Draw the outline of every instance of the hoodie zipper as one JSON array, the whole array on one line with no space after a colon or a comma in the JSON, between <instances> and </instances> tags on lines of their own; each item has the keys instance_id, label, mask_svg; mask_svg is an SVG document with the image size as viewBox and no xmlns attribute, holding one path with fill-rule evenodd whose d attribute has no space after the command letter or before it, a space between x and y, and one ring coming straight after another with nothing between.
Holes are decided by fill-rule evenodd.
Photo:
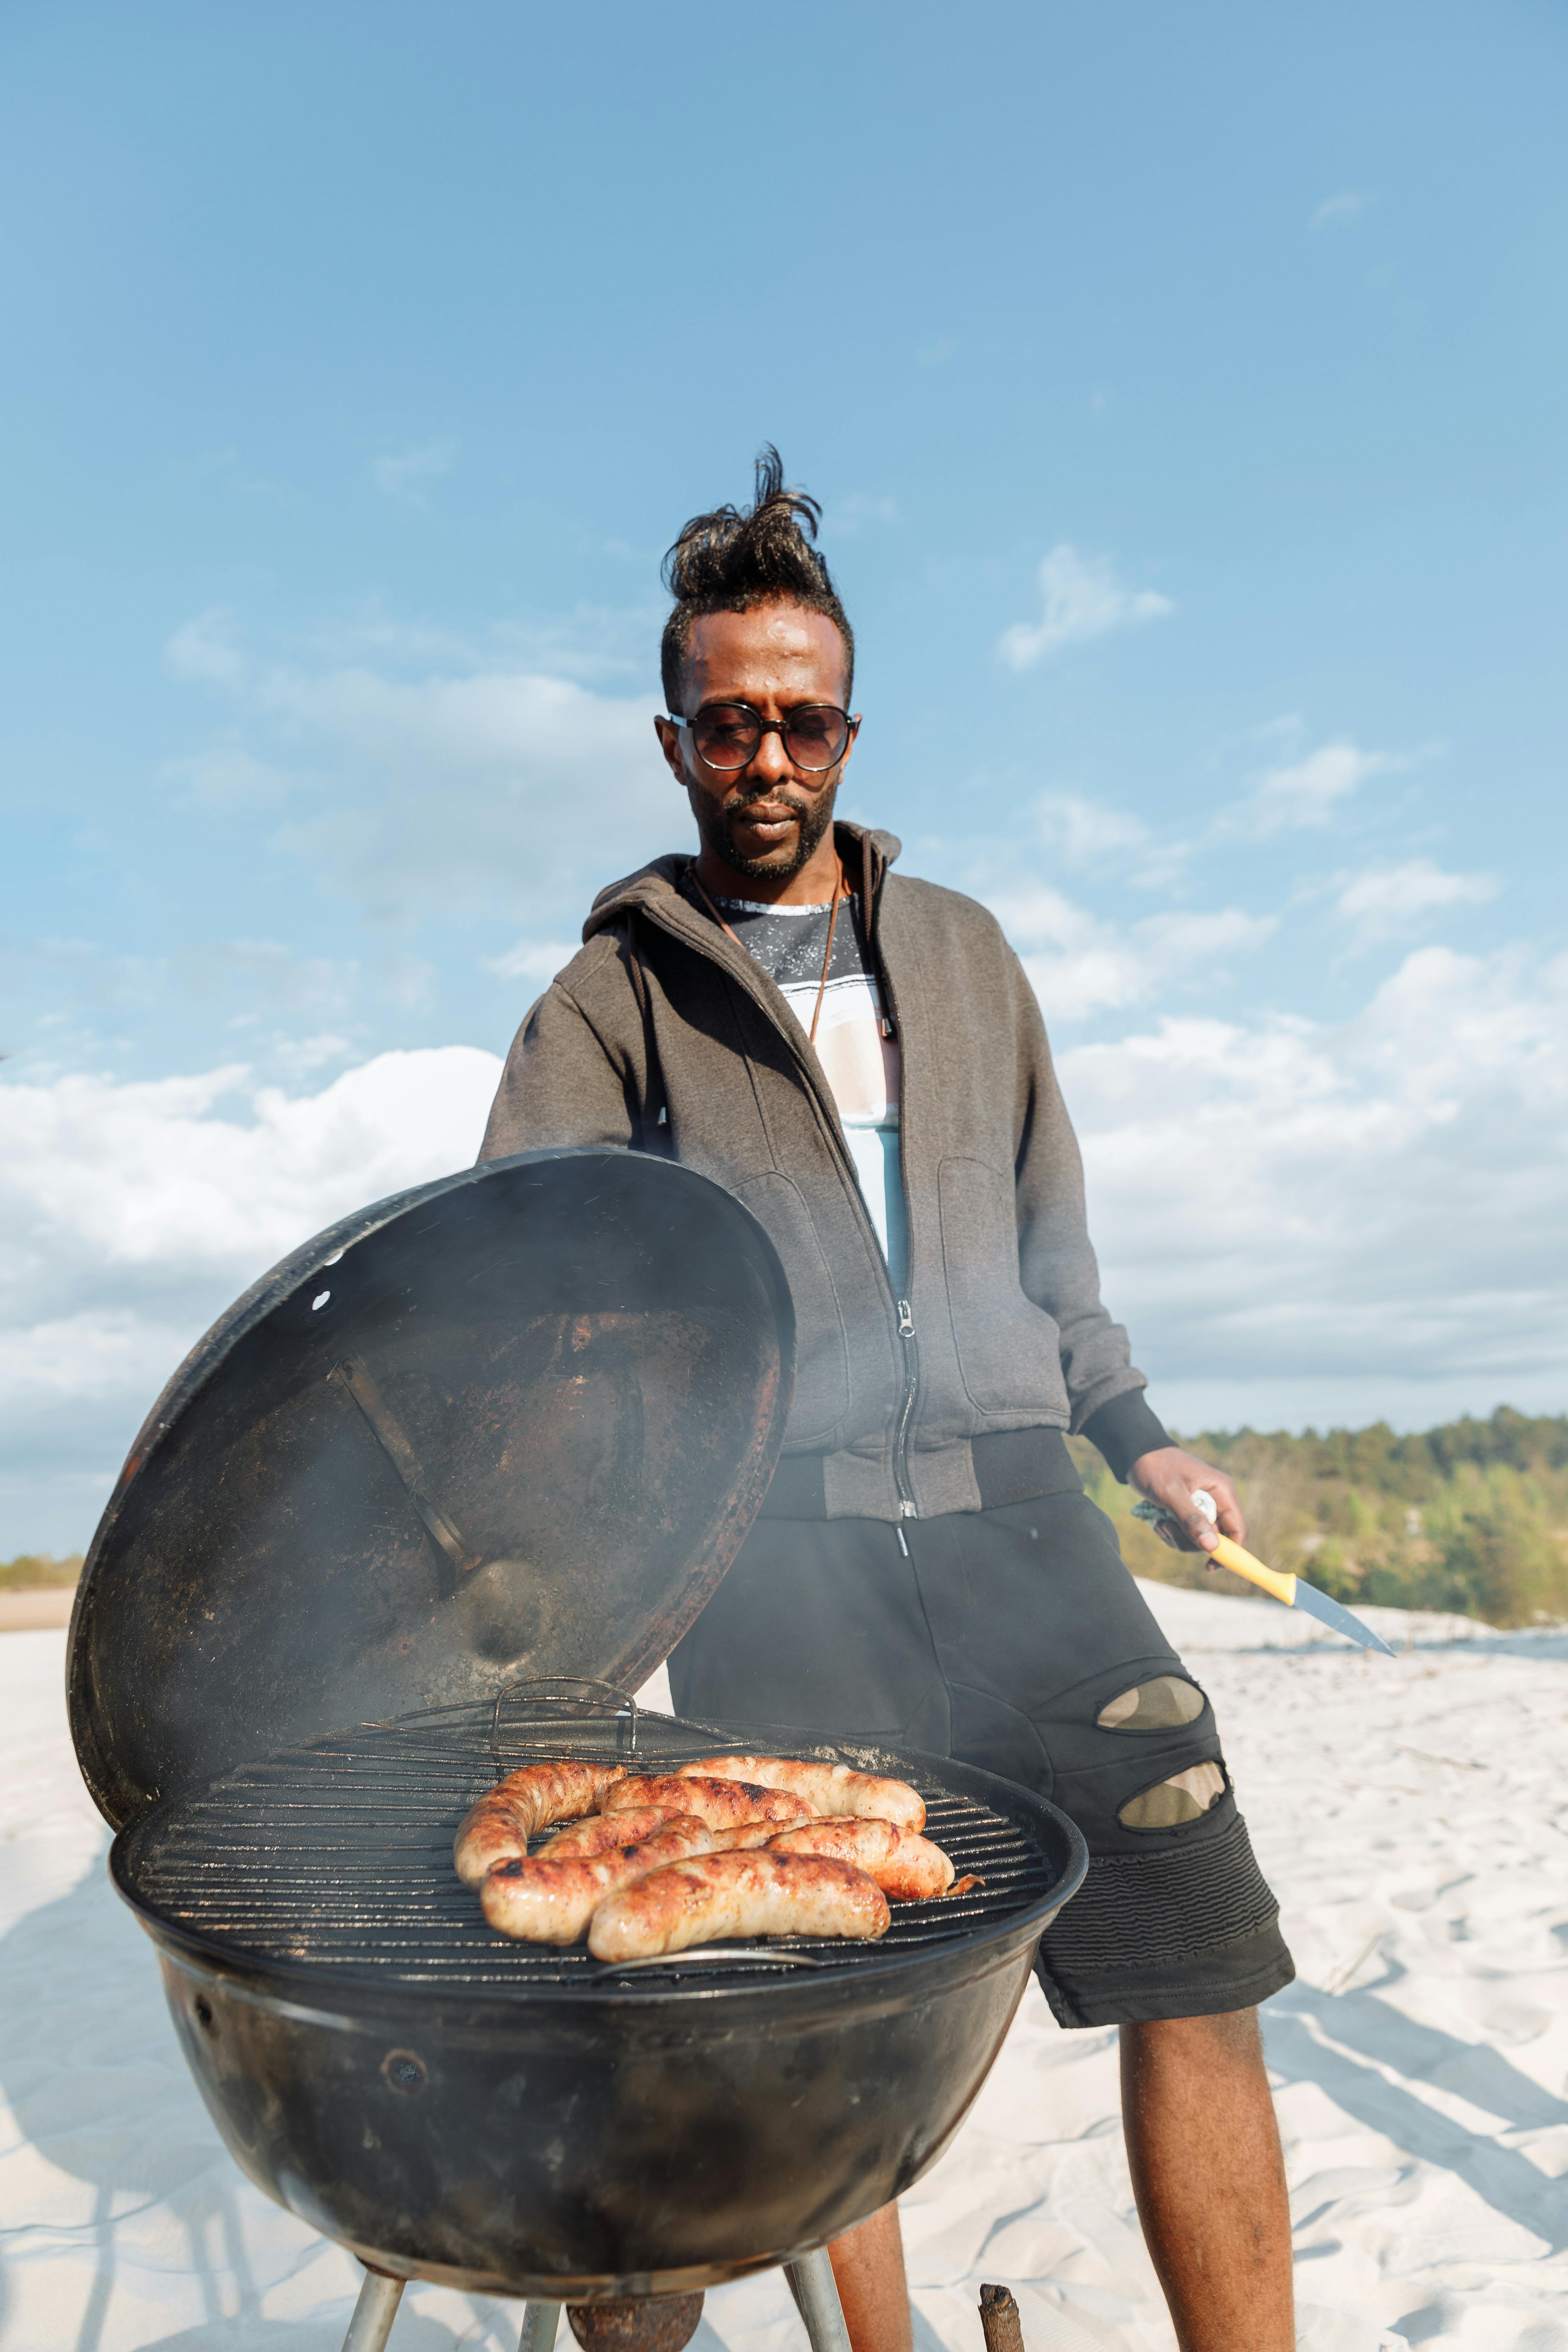
<instances>
[{"instance_id":1,"label":"hoodie zipper","mask_svg":"<svg viewBox=\"0 0 1568 2352\"><path fill-rule=\"evenodd\" d=\"M913 1518L919 1516L910 1480L908 1466L908 1436L918 1396L919 1380L919 1345L909 1301L898 1299L898 1334L903 1352L904 1396L895 1430L892 1464L894 1480L899 1497L901 1518Z\"/></svg>"},{"instance_id":2,"label":"hoodie zipper","mask_svg":"<svg viewBox=\"0 0 1568 2352\"><path fill-rule=\"evenodd\" d=\"M852 1197L870 1243L889 1301L895 1310L896 1332L902 1360L903 1394L894 1428L892 1471L901 1519L919 1517L908 1470L908 1437L918 1401L920 1372L919 1343L909 1299L896 1296L890 1271L861 1193L858 1172L843 1139L836 1104L821 1102L821 1091L792 1039L747 973L743 986L792 1050L821 1108L830 1108L829 1132L847 1172ZM902 1037L901 1026L885 969L876 958L874 933L868 924L868 940L896 1034ZM900 1099L900 1186L904 1197L906 1248L911 1229L908 1181L908 1160L902 1128L902 1103ZM727 959L703 949L721 970L729 971ZM685 945L694 944L668 924L659 924ZM655 908L644 909L656 923L661 920ZM737 945L737 955L750 962L746 950Z\"/></svg>"},{"instance_id":3,"label":"hoodie zipper","mask_svg":"<svg viewBox=\"0 0 1568 2352\"><path fill-rule=\"evenodd\" d=\"M908 1465L908 1441L918 1401L920 1379L920 1349L910 1304L907 1297L896 1299L897 1332L901 1350L904 1394L895 1426L891 1469L902 1519L919 1517ZM866 908L868 948L893 1034L899 1039L900 1051L900 1176L904 1212L905 1251L904 1283L909 1286L909 1259L913 1229L908 1177L909 1160L903 1118L902 1058L902 1025L887 971L879 953L875 934L879 904Z\"/></svg>"}]
</instances>

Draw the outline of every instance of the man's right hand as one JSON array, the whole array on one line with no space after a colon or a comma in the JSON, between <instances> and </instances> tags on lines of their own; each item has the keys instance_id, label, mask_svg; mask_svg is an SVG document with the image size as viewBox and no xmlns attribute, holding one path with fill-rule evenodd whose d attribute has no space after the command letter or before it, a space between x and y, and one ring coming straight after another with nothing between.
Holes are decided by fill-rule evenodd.
<instances>
[{"instance_id":1,"label":"man's right hand","mask_svg":"<svg viewBox=\"0 0 1568 2352\"><path fill-rule=\"evenodd\" d=\"M1174 1514L1175 1524L1163 1523L1156 1532L1175 1549L1212 1552L1220 1533L1245 1544L1247 1526L1230 1477L1178 1446L1168 1446L1147 1453L1133 1463L1128 1474L1129 1482L1151 1500ZM1199 1488L1211 1495L1218 1513L1217 1527L1205 1517L1192 1498Z\"/></svg>"}]
</instances>

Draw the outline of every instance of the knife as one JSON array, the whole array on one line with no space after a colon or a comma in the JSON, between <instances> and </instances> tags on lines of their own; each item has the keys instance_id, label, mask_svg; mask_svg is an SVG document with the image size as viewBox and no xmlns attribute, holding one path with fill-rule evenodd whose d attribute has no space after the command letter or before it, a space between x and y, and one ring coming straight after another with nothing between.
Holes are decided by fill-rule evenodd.
<instances>
[{"instance_id":1,"label":"knife","mask_svg":"<svg viewBox=\"0 0 1568 2352\"><path fill-rule=\"evenodd\" d=\"M1352 1612L1299 1576L1272 1570L1222 1533L1207 1558L1249 1580L1284 1605L1297 1607L1362 1647L1393 1656L1398 1654ZM1179 1527L1179 1515L1163 1505L1144 1501L1134 1506L1134 1515L1156 1527L1164 1521ZM1217 1520L1217 1508L1206 1490L1194 1490L1193 1501L1212 1524Z\"/></svg>"}]
</instances>

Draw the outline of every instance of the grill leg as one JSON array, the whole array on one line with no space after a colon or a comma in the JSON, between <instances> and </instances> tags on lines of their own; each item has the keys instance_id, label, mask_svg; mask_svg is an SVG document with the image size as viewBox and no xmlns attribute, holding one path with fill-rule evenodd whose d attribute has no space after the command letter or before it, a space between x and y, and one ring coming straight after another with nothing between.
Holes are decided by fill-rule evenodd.
<instances>
[{"instance_id":1,"label":"grill leg","mask_svg":"<svg viewBox=\"0 0 1568 2352\"><path fill-rule=\"evenodd\" d=\"M342 2347L342 2352L384 2352L404 2291L405 2281L381 2273L367 2271Z\"/></svg>"},{"instance_id":2,"label":"grill leg","mask_svg":"<svg viewBox=\"0 0 1568 2352\"><path fill-rule=\"evenodd\" d=\"M820 2249L784 2266L809 2336L813 2352L850 2352L850 2344L830 2259L826 2249Z\"/></svg>"},{"instance_id":3,"label":"grill leg","mask_svg":"<svg viewBox=\"0 0 1568 2352\"><path fill-rule=\"evenodd\" d=\"M525 2307L520 2339L519 2352L552 2352L563 2306L559 2302L529 2300Z\"/></svg>"}]
</instances>

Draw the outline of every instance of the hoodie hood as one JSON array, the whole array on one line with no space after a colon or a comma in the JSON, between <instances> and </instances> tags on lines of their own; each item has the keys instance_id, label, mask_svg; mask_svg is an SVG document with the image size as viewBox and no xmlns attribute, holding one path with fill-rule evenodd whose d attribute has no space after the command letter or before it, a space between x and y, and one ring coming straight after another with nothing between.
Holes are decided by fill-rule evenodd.
<instances>
[{"instance_id":1,"label":"hoodie hood","mask_svg":"<svg viewBox=\"0 0 1568 2352\"><path fill-rule=\"evenodd\" d=\"M696 862L692 854L671 853L660 856L626 877L606 887L595 898L581 933L584 943L605 929L613 928L637 908L652 907L663 898L680 898L683 882ZM884 875L901 852L901 841L890 833L836 819L833 832L848 875L860 877L858 886L868 899L874 899Z\"/></svg>"}]
</instances>

